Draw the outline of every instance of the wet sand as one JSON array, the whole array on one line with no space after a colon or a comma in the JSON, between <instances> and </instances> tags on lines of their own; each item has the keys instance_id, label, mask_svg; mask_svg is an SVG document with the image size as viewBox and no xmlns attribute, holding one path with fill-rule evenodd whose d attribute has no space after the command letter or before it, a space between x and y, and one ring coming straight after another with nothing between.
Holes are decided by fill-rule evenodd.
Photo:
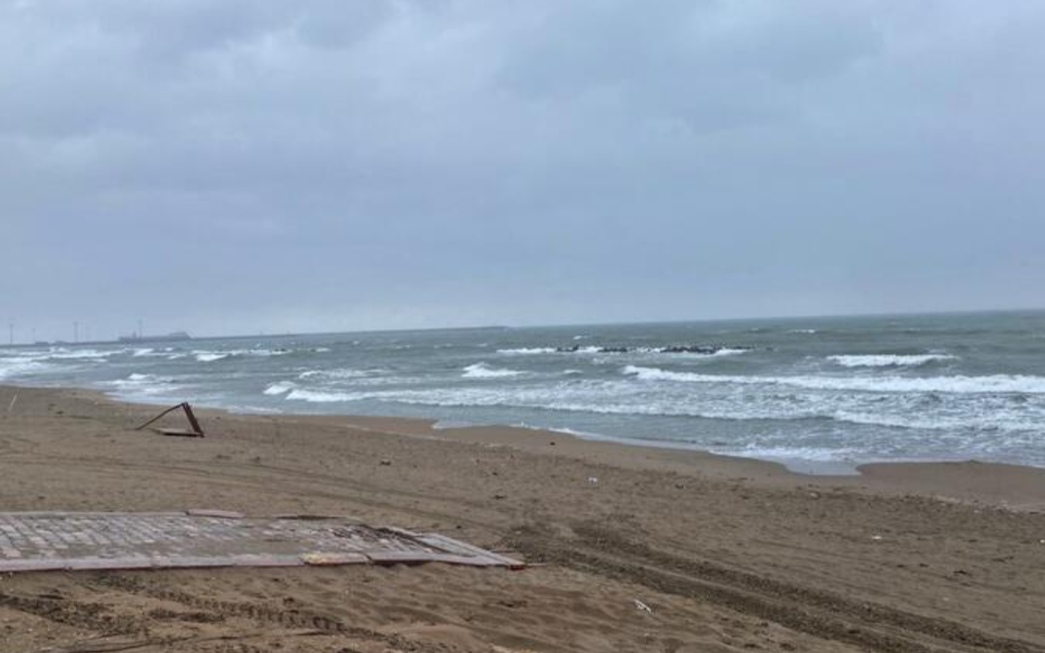
<instances>
[{"instance_id":1,"label":"wet sand","mask_svg":"<svg viewBox=\"0 0 1045 653\"><path fill-rule=\"evenodd\" d=\"M200 410L207 439L172 438L131 429L157 412L156 407L117 403L89 391L0 387L0 510L172 510L207 507L263 515L285 513L350 515L368 523L439 532L533 562L525 571L425 566L0 574L0 651L573 651L1045 651L1045 470L979 463L871 465L854 477L803 477L772 463L580 440L563 434L497 427L436 430L423 420L354 417L244 416Z\"/></svg>"}]
</instances>

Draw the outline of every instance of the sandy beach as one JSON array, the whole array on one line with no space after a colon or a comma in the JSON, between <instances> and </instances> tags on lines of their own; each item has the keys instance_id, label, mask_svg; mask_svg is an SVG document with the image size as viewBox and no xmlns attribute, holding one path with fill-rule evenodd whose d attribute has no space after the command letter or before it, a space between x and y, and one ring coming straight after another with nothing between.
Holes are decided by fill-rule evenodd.
<instances>
[{"instance_id":1,"label":"sandy beach","mask_svg":"<svg viewBox=\"0 0 1045 653\"><path fill-rule=\"evenodd\" d=\"M587 441L556 433L497 427L435 430L427 421L386 418L234 415L200 410L207 439L170 438L134 429L158 408L116 402L90 391L0 387L0 510L139 511L215 508L262 516L282 513L348 515L363 521L441 533L526 560L532 566L522 571L423 566L50 573L0 575L0 651L422 651L970 651L1045 652L1045 469L979 463L869 465L860 476L836 477L796 475L773 463Z\"/></svg>"}]
</instances>

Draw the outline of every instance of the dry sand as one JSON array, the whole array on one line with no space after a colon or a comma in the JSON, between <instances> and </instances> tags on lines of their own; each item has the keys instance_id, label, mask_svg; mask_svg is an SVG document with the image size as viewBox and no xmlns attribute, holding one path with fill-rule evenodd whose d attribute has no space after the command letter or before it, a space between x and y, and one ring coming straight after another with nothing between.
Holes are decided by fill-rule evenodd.
<instances>
[{"instance_id":1,"label":"dry sand","mask_svg":"<svg viewBox=\"0 0 1045 653\"><path fill-rule=\"evenodd\" d=\"M175 651L233 652L278 651L656 651L1045 651L1045 470L977 463L869 466L860 477L813 477L790 474L776 464L582 441L561 434L503 428L433 430L425 421L350 417L260 417L201 412L207 439L170 438L131 430L157 408L116 403L87 391L0 387L0 510L169 510L208 507L256 514L297 513L351 515L369 523L437 531L534 562L524 571L426 566L45 573L0 576L0 652Z\"/></svg>"}]
</instances>

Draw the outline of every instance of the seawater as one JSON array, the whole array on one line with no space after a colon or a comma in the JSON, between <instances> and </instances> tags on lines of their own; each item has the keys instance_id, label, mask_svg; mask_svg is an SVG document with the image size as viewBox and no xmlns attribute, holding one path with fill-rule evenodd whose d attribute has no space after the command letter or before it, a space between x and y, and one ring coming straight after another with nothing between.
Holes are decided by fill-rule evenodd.
<instances>
[{"instance_id":1,"label":"seawater","mask_svg":"<svg viewBox=\"0 0 1045 653\"><path fill-rule=\"evenodd\" d=\"M159 403L183 402L248 412L398 415L436 418L443 424L509 424L564 430L582 435L775 460L804 471L841 471L863 462L972 459L1045 466L1045 311L938 315L816 318L679 323L407 331L189 340L184 342L12 348L0 349L0 382L52 386L83 386L103 389L118 398ZM707 348L698 352L670 351L677 346Z\"/></svg>"}]
</instances>

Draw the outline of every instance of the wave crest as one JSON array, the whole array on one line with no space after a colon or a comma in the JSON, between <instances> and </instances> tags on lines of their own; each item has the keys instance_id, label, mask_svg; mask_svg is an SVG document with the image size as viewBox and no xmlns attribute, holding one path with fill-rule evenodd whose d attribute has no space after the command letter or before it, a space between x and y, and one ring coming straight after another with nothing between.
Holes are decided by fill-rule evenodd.
<instances>
[{"instance_id":1,"label":"wave crest","mask_svg":"<svg viewBox=\"0 0 1045 653\"><path fill-rule=\"evenodd\" d=\"M464 367L462 376L465 378L502 378L518 376L524 374L521 371L504 368L493 368L482 362Z\"/></svg>"},{"instance_id":2,"label":"wave crest","mask_svg":"<svg viewBox=\"0 0 1045 653\"><path fill-rule=\"evenodd\" d=\"M900 367L909 366L914 367L924 365L932 362L956 360L956 356L944 354L886 355L839 355L827 356L828 360L841 366L850 368L859 367Z\"/></svg>"},{"instance_id":3,"label":"wave crest","mask_svg":"<svg viewBox=\"0 0 1045 653\"><path fill-rule=\"evenodd\" d=\"M955 394L1045 394L1045 377L1024 375L907 377L896 376L880 377L788 376L773 377L714 375L685 372L679 372L640 366L628 366L623 369L623 374L647 381L666 381L692 383L751 385L778 385L813 390L873 392L887 393L900 392Z\"/></svg>"},{"instance_id":4,"label":"wave crest","mask_svg":"<svg viewBox=\"0 0 1045 653\"><path fill-rule=\"evenodd\" d=\"M276 396L288 393L295 389L297 386L291 382L277 382L269 385L263 392L265 395Z\"/></svg>"}]
</instances>

